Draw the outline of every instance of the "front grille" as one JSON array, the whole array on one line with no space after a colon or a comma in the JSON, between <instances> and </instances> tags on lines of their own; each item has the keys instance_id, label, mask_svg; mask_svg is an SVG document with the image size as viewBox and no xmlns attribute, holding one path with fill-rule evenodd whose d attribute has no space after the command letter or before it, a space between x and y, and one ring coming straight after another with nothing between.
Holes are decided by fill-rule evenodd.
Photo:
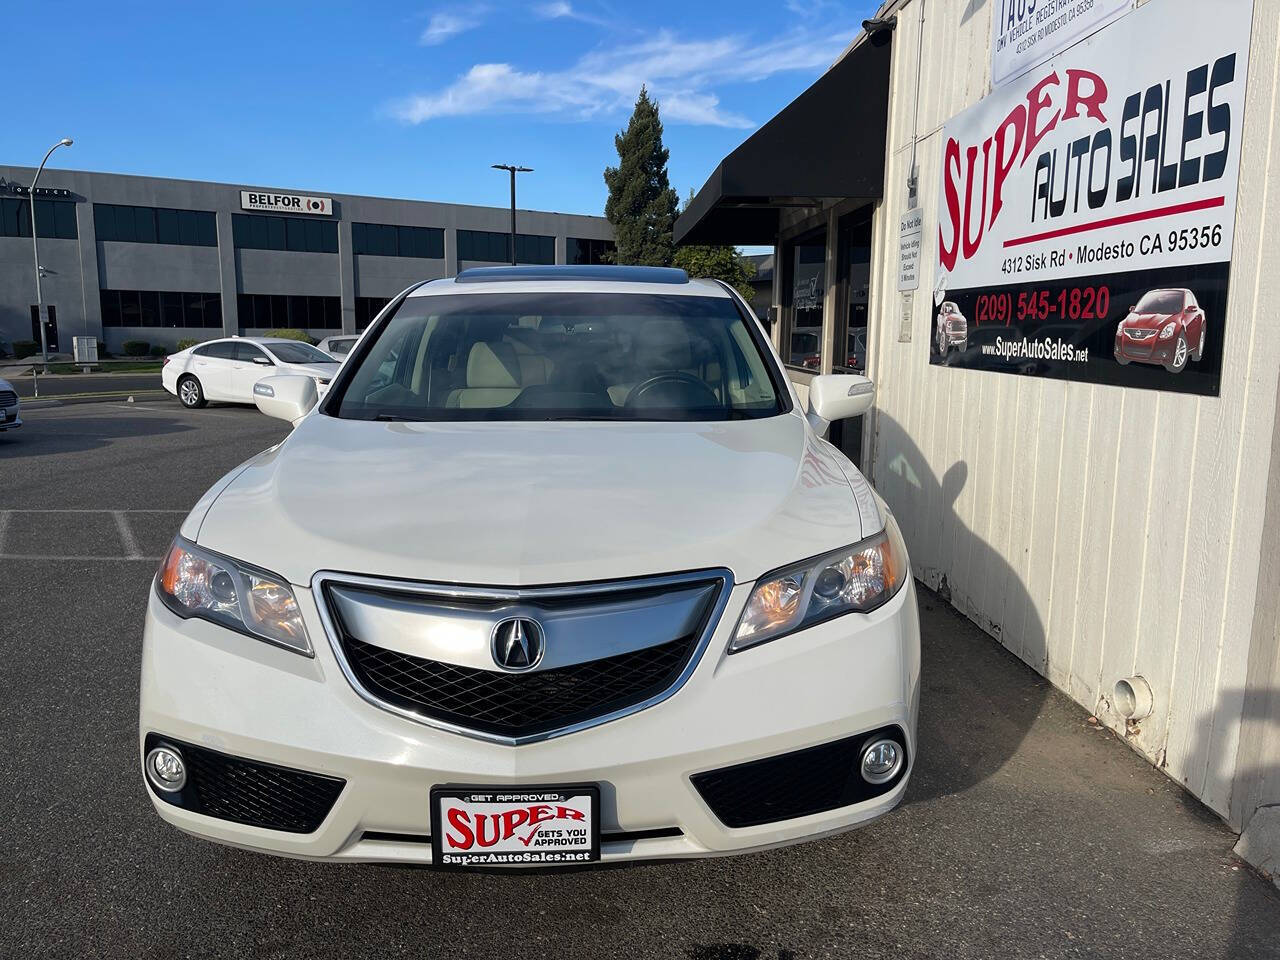
<instances>
[{"instance_id":1,"label":"front grille","mask_svg":"<svg viewBox=\"0 0 1280 960\"><path fill-rule=\"evenodd\" d=\"M859 773L862 750L870 741L884 737L896 740L905 749L905 740L899 727L890 727L794 752L693 775L690 780L715 815L725 825L732 828L756 826L832 810L874 798L891 790L902 780L909 765L905 756L901 772L888 782L877 785L867 783Z\"/></svg>"},{"instance_id":2,"label":"front grille","mask_svg":"<svg viewBox=\"0 0 1280 960\"><path fill-rule=\"evenodd\" d=\"M335 803L345 784L344 780L249 760L152 735L147 738L146 751L159 744L171 744L181 752L187 768L187 783L179 793L152 792L161 799L197 813L246 825L296 833L311 833L319 827Z\"/></svg>"},{"instance_id":3,"label":"front grille","mask_svg":"<svg viewBox=\"0 0 1280 960\"><path fill-rule=\"evenodd\" d=\"M1131 339L1137 341L1145 340L1154 336L1156 331L1152 329L1126 329L1125 333Z\"/></svg>"},{"instance_id":4,"label":"front grille","mask_svg":"<svg viewBox=\"0 0 1280 960\"><path fill-rule=\"evenodd\" d=\"M14 391L6 390L0 390L0 408L6 408L18 405L18 396Z\"/></svg>"},{"instance_id":5,"label":"front grille","mask_svg":"<svg viewBox=\"0 0 1280 960\"><path fill-rule=\"evenodd\" d=\"M535 735L614 712L642 702L666 690L680 676L698 644L697 634L648 648L557 669L512 674L455 665L399 653L344 635L341 642L348 661L360 682L374 696L403 709L444 722L495 735L513 737Z\"/></svg>"}]
</instances>

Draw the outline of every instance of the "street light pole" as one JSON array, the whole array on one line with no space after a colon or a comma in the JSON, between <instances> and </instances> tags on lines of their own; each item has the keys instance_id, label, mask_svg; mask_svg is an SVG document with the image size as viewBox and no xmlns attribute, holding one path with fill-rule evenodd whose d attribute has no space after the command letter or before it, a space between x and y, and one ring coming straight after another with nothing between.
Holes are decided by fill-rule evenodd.
<instances>
[{"instance_id":1,"label":"street light pole","mask_svg":"<svg viewBox=\"0 0 1280 960\"><path fill-rule=\"evenodd\" d=\"M517 230L516 225L516 173L533 172L532 168L521 166L505 164L493 164L491 168L508 171L510 175L510 205L511 217L510 224L511 262L513 266L517 264L516 247Z\"/></svg>"},{"instance_id":2,"label":"street light pole","mask_svg":"<svg viewBox=\"0 0 1280 960\"><path fill-rule=\"evenodd\" d=\"M40 331L42 361L44 372L48 373L48 349L43 307L35 209L36 195L36 188L40 176L51 154L60 146L70 147L74 141L70 138L63 138L49 148L39 166L31 185L28 197L30 211L35 272L35 280L37 315L37 321Z\"/></svg>"}]
</instances>

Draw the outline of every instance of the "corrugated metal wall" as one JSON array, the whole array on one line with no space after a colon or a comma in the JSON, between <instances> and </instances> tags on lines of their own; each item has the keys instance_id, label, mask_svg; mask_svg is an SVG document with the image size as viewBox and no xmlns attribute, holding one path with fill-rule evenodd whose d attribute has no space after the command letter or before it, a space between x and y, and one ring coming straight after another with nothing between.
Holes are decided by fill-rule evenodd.
<instances>
[{"instance_id":1,"label":"corrugated metal wall","mask_svg":"<svg viewBox=\"0 0 1280 960\"><path fill-rule=\"evenodd\" d=\"M1280 584L1259 584L1259 562L1280 363L1280 182L1277 86L1280 0L1256 0L1221 397L1207 398L929 366L929 349L942 123L989 92L990 0L926 0L919 96L920 203L926 222L922 280L914 307L911 343L898 343L903 300L896 290L897 219L906 206L921 0L912 0L898 11L890 105L890 137L885 199L877 214L873 289L873 370L878 392L872 466L873 481L899 517L919 576L1016 654L1118 730L1124 724L1106 703L1115 680L1138 672L1150 681L1156 710L1130 739L1134 746L1225 817L1229 812L1256 595Z\"/></svg>"}]
</instances>

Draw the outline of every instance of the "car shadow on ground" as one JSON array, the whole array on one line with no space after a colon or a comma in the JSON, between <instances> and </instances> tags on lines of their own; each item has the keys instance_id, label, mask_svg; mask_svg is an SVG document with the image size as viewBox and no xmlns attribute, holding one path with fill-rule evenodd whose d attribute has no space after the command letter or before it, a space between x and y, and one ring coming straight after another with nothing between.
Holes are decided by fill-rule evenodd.
<instances>
[{"instance_id":1,"label":"car shadow on ground","mask_svg":"<svg viewBox=\"0 0 1280 960\"><path fill-rule=\"evenodd\" d=\"M986 622L987 632L1010 637L1020 650L1032 652L1034 670L994 639L968 629L958 608L978 609L971 597L986 586L971 579L954 587L943 577L938 594L926 589L918 593L922 612L938 612L940 616L922 616L922 687L918 737L919 756L906 797L907 804L959 793L982 781L1001 768L1018 749L1052 688L1044 676L1048 668L1045 630L1019 574L986 542L972 532L956 513L955 506L970 478L964 460L951 464L941 479L934 474L922 452L897 422L881 414L876 423L876 462L898 482L914 487L914 503L939 504L941 516L929 518L953 539L949 554L971 571L982 572L1004 601L1003 609L1016 615L1018 622L1008 626ZM898 517L911 544L913 517ZM996 675L1007 679L1007 683L991 683Z\"/></svg>"},{"instance_id":2,"label":"car shadow on ground","mask_svg":"<svg viewBox=\"0 0 1280 960\"><path fill-rule=\"evenodd\" d=\"M108 446L117 441L190 431L196 429L195 425L177 420L163 413L153 413L143 418L114 414L76 417L72 428L62 425L55 432L40 429L41 417L30 414L67 408L40 408L23 414L24 426L0 432L0 461L53 456L86 451Z\"/></svg>"}]
</instances>

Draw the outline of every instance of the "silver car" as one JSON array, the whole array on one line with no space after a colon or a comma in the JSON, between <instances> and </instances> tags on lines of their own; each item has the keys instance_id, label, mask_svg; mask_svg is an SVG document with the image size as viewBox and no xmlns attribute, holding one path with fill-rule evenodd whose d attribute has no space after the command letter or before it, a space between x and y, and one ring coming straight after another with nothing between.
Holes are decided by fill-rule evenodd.
<instances>
[{"instance_id":1,"label":"silver car","mask_svg":"<svg viewBox=\"0 0 1280 960\"><path fill-rule=\"evenodd\" d=\"M343 360L355 345L358 339L358 335L340 335L323 338L317 345L318 348L339 361Z\"/></svg>"},{"instance_id":2,"label":"silver car","mask_svg":"<svg viewBox=\"0 0 1280 960\"><path fill-rule=\"evenodd\" d=\"M10 382L0 377L0 432L22 426L20 411L20 401L16 390Z\"/></svg>"}]
</instances>

